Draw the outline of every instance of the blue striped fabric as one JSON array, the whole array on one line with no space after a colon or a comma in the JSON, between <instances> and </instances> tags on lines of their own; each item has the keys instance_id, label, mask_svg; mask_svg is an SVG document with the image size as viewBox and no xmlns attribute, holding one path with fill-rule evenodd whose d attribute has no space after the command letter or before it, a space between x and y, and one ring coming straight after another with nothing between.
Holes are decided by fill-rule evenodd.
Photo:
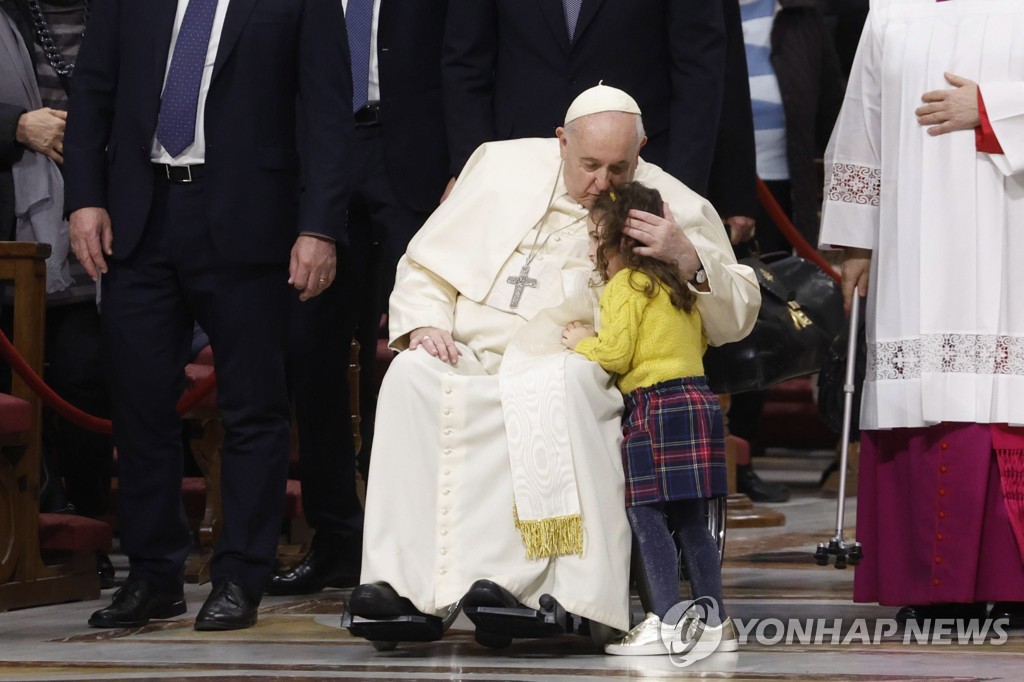
<instances>
[{"instance_id":1,"label":"blue striped fabric","mask_svg":"<svg viewBox=\"0 0 1024 682\"><path fill-rule=\"evenodd\" d=\"M754 122L758 174L765 180L785 180L789 178L788 162L786 156L786 122L778 80L771 61L771 34L776 8L776 0L741 0L741 12L748 69Z\"/></svg>"}]
</instances>

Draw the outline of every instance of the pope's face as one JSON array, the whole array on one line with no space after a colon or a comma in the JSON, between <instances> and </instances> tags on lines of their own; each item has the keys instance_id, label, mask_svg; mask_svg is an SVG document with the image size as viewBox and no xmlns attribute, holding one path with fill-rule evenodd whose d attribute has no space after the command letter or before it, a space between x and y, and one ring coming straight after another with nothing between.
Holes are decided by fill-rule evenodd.
<instances>
[{"instance_id":1,"label":"pope's face","mask_svg":"<svg viewBox=\"0 0 1024 682\"><path fill-rule=\"evenodd\" d=\"M646 137L639 137L636 115L620 112L603 112L582 117L572 122L568 128L558 128L555 133L560 142L560 152L564 163L563 176L569 196L589 209L598 195L612 187L618 186L633 179L640 149L646 142Z\"/></svg>"}]
</instances>

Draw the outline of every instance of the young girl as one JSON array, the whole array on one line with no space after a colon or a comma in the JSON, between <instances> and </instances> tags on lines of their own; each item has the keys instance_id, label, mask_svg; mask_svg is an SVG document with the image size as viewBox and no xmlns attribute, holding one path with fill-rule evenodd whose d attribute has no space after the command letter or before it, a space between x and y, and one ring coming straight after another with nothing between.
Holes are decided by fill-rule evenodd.
<instances>
[{"instance_id":1,"label":"young girl","mask_svg":"<svg viewBox=\"0 0 1024 682\"><path fill-rule=\"evenodd\" d=\"M721 575L718 548L703 518L706 499L727 494L724 431L719 403L706 384L702 363L706 343L695 295L674 266L632 252L636 242L622 234L631 208L663 215L663 202L657 191L634 182L601 194L590 212L590 257L606 284L600 302L602 327L599 333L577 321L569 324L563 332L563 344L618 375L617 385L624 395L622 459L625 473L627 514L639 552L642 585L641 600L649 616L621 639L606 646L606 653L621 655L650 655L667 653L661 626L667 612L680 601L678 554L670 529L679 536L694 598L712 597L718 607L717 615L712 614L704 625L718 631L713 639L719 651L735 651L736 633L722 606Z\"/></svg>"}]
</instances>

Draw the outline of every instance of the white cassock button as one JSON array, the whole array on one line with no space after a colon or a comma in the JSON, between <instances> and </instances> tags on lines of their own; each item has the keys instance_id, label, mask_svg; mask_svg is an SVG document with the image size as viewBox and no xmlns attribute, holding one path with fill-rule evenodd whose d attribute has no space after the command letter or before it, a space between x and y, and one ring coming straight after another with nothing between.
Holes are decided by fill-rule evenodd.
<instances>
[{"instance_id":1,"label":"white cassock button","mask_svg":"<svg viewBox=\"0 0 1024 682\"><path fill-rule=\"evenodd\" d=\"M452 371L448 371L447 374L449 376L454 376L454 372Z\"/></svg>"},{"instance_id":2,"label":"white cassock button","mask_svg":"<svg viewBox=\"0 0 1024 682\"><path fill-rule=\"evenodd\" d=\"M445 548L441 548L440 550L440 554L442 555L446 555L447 553L447 549Z\"/></svg>"},{"instance_id":3,"label":"white cassock button","mask_svg":"<svg viewBox=\"0 0 1024 682\"><path fill-rule=\"evenodd\" d=\"M444 414L447 415L451 415L453 410L451 408L447 408L444 410Z\"/></svg>"},{"instance_id":4,"label":"white cassock button","mask_svg":"<svg viewBox=\"0 0 1024 682\"><path fill-rule=\"evenodd\" d=\"M444 490L443 491L443 495L447 496L448 495L450 494L450 489L446 489Z\"/></svg>"},{"instance_id":5,"label":"white cassock button","mask_svg":"<svg viewBox=\"0 0 1024 682\"><path fill-rule=\"evenodd\" d=\"M556 234L555 239L556 242L560 242L561 240L561 236Z\"/></svg>"},{"instance_id":6,"label":"white cassock button","mask_svg":"<svg viewBox=\"0 0 1024 682\"><path fill-rule=\"evenodd\" d=\"M446 388L445 390L445 394L451 394L453 391L453 389L451 388Z\"/></svg>"},{"instance_id":7,"label":"white cassock button","mask_svg":"<svg viewBox=\"0 0 1024 682\"><path fill-rule=\"evenodd\" d=\"M450 449L446 449L444 452L445 455L449 456L454 452Z\"/></svg>"},{"instance_id":8,"label":"white cassock button","mask_svg":"<svg viewBox=\"0 0 1024 682\"><path fill-rule=\"evenodd\" d=\"M449 436L452 434L452 429L449 428L444 430L444 435Z\"/></svg>"},{"instance_id":9,"label":"white cassock button","mask_svg":"<svg viewBox=\"0 0 1024 682\"><path fill-rule=\"evenodd\" d=\"M439 572L440 575L446 575L447 572L446 569L440 569Z\"/></svg>"},{"instance_id":10,"label":"white cassock button","mask_svg":"<svg viewBox=\"0 0 1024 682\"><path fill-rule=\"evenodd\" d=\"M439 532L442 536L446 536L448 533L449 532L445 529L443 529Z\"/></svg>"},{"instance_id":11,"label":"white cassock button","mask_svg":"<svg viewBox=\"0 0 1024 682\"><path fill-rule=\"evenodd\" d=\"M446 469L443 470L444 475L450 475L451 471L451 470L446 468Z\"/></svg>"},{"instance_id":12,"label":"white cassock button","mask_svg":"<svg viewBox=\"0 0 1024 682\"><path fill-rule=\"evenodd\" d=\"M449 511L448 508L442 508L441 510L441 514L443 515L447 515Z\"/></svg>"}]
</instances>

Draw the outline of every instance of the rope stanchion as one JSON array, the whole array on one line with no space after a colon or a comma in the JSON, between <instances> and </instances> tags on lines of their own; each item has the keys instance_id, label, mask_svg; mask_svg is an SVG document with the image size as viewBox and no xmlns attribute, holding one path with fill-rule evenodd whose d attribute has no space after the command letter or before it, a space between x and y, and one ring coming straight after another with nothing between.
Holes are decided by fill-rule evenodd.
<instances>
[{"instance_id":1,"label":"rope stanchion","mask_svg":"<svg viewBox=\"0 0 1024 682\"><path fill-rule=\"evenodd\" d=\"M112 434L112 424L110 420L100 418L85 412L69 403L50 388L17 351L6 335L0 330L0 355L29 387L34 392L42 399L45 404L67 420L87 430L106 435ZM198 405L216 387L216 375L213 372L183 394L177 405L177 412L184 415Z\"/></svg>"},{"instance_id":2,"label":"rope stanchion","mask_svg":"<svg viewBox=\"0 0 1024 682\"><path fill-rule=\"evenodd\" d=\"M815 247L808 242L792 223L762 179L757 177L757 196L762 206L783 235L795 249L798 255L814 263L837 282L841 282L841 277L828 262L823 259Z\"/></svg>"}]
</instances>

